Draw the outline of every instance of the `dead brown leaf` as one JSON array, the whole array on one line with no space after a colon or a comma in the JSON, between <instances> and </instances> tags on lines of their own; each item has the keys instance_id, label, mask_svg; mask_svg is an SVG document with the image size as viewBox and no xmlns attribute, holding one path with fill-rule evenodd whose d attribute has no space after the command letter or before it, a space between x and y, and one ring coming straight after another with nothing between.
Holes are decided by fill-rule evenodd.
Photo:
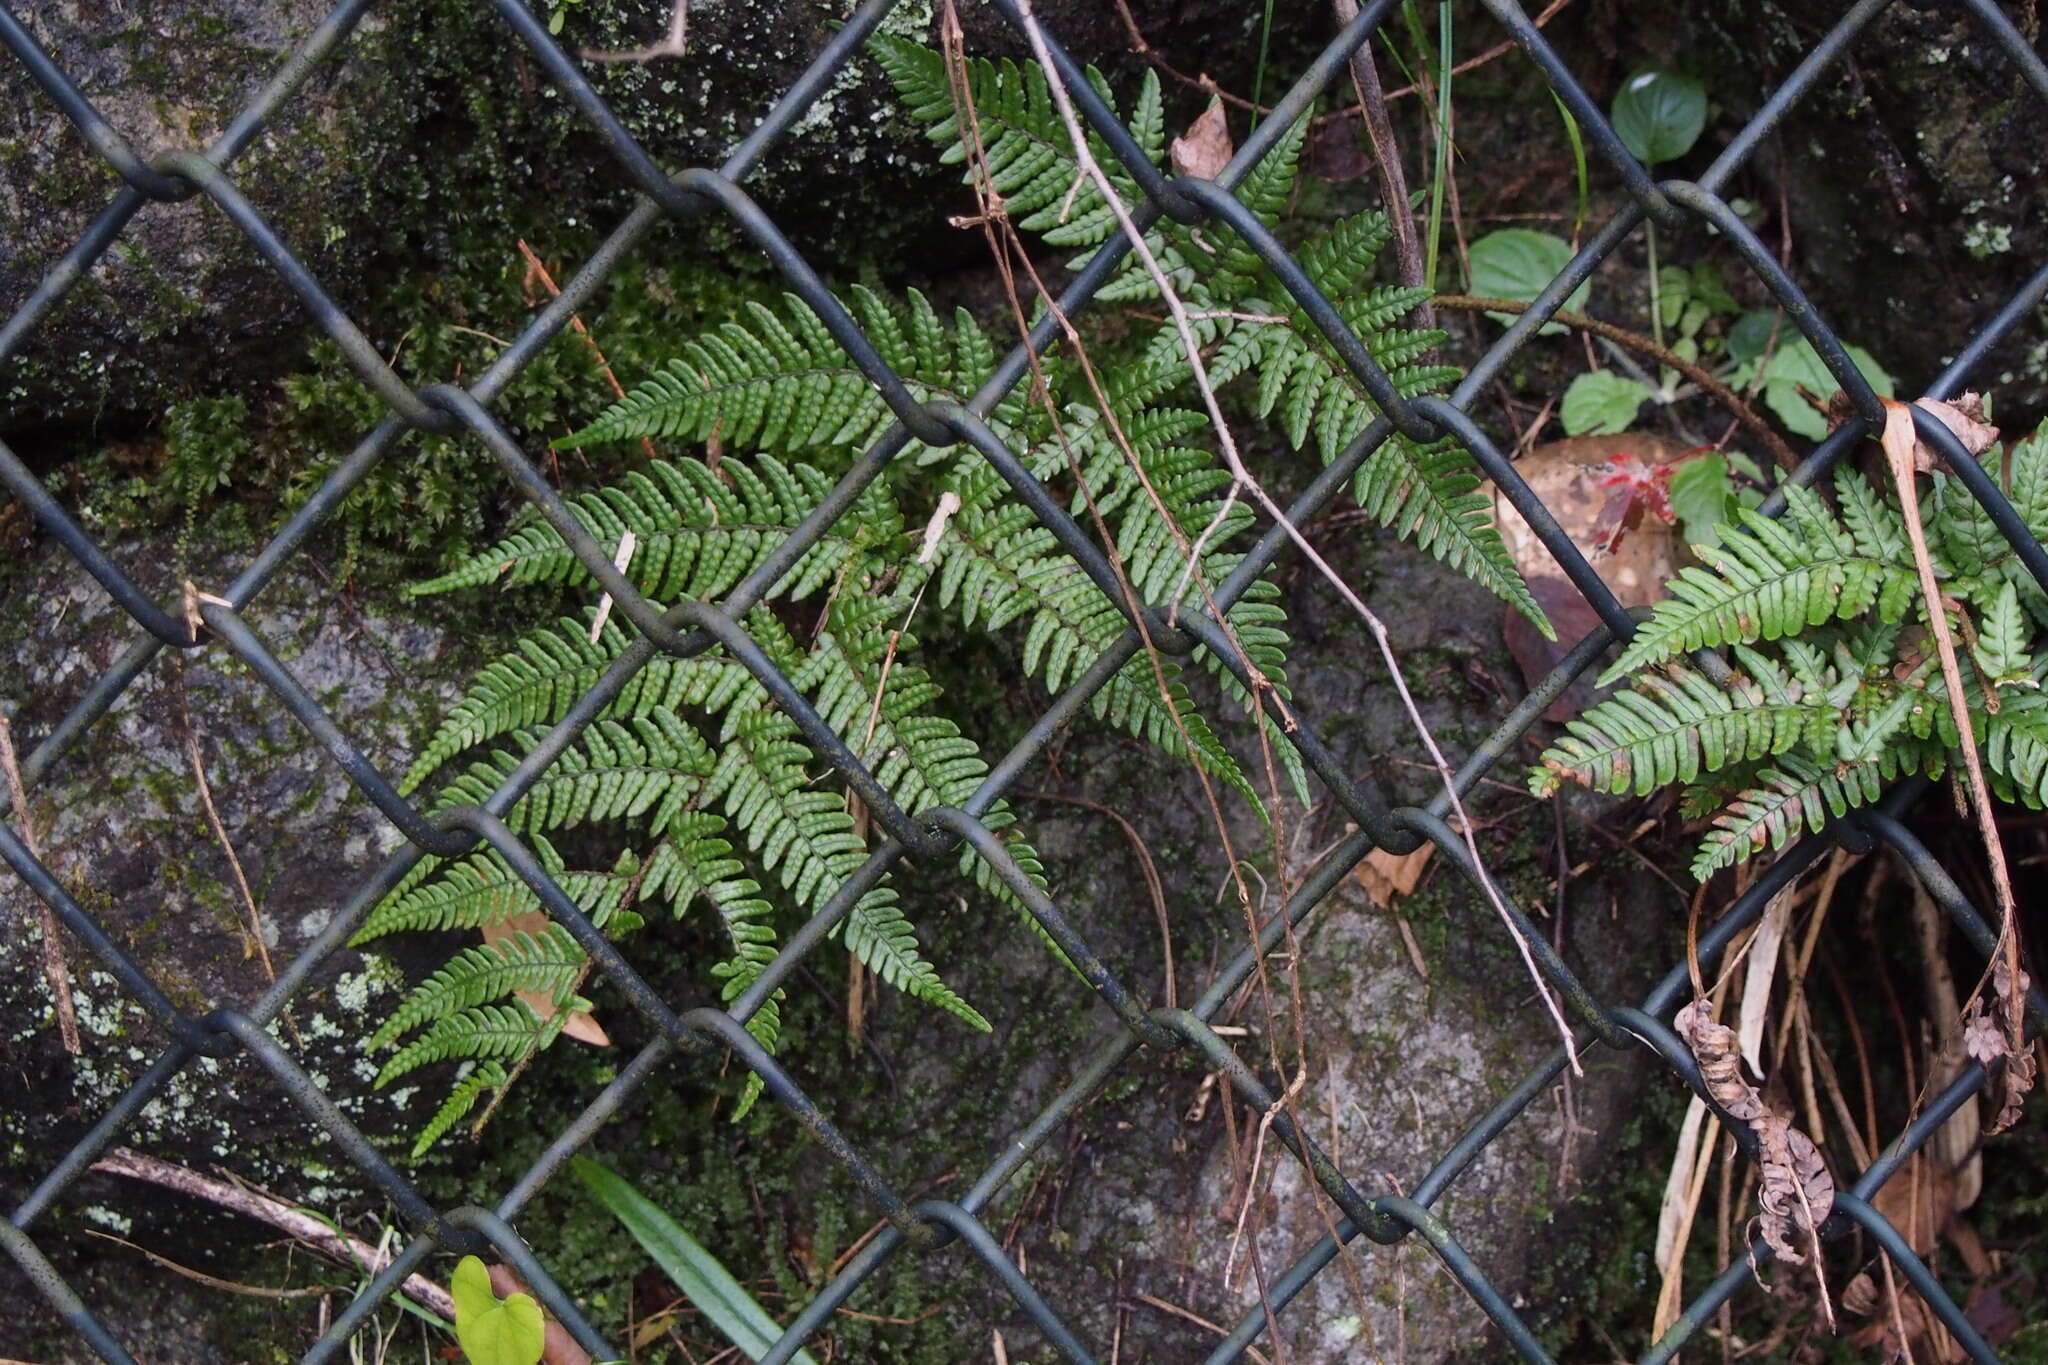
<instances>
[{"instance_id":1,"label":"dead brown leaf","mask_svg":"<svg viewBox=\"0 0 2048 1365\"><path fill-rule=\"evenodd\" d=\"M1569 438L1536 446L1516 462L1516 469L1624 607L1651 605L1665 596L1665 583L1677 573L1681 547L1674 527L1646 516L1608 553L1599 549L1611 536L1613 488L1601 482L1613 475L1612 461L1625 456L1653 468L1677 462L1686 452L1654 434L1624 434ZM1558 633L1558 641L1547 640L1517 612L1509 610L1506 640L1528 683L1533 688L1599 620L1504 493L1493 489L1495 519L1512 557ZM1579 714L1599 696L1585 679L1577 682L1545 713L1547 719L1561 723Z\"/></svg>"},{"instance_id":2,"label":"dead brown leaf","mask_svg":"<svg viewBox=\"0 0 2048 1365\"><path fill-rule=\"evenodd\" d=\"M1435 849L1435 844L1425 842L1410 853L1397 855L1377 848L1353 868L1353 876L1375 908L1387 909L1395 900L1413 894Z\"/></svg>"},{"instance_id":3,"label":"dead brown leaf","mask_svg":"<svg viewBox=\"0 0 2048 1365\"><path fill-rule=\"evenodd\" d=\"M1965 393L1953 402L1922 398L1913 405L1938 418L1972 456L1979 455L1990 448L1999 436L1999 429L1983 423L1985 414L1982 393ZM1916 437L1914 449L1914 464L1917 471L1928 472L1943 467L1943 462L1934 450Z\"/></svg>"},{"instance_id":4,"label":"dead brown leaf","mask_svg":"<svg viewBox=\"0 0 2048 1365\"><path fill-rule=\"evenodd\" d=\"M1171 162L1177 174L1194 178L1213 180L1230 161L1234 148L1228 129L1225 108L1220 100L1213 100L1208 107L1170 147Z\"/></svg>"},{"instance_id":5,"label":"dead brown leaf","mask_svg":"<svg viewBox=\"0 0 2048 1365\"><path fill-rule=\"evenodd\" d=\"M1739 1038L1735 1031L1713 1020L1707 1001L1697 999L1678 1011L1673 1028L1695 1053L1707 1091L1729 1116L1750 1126L1759 1143L1759 1233L1777 1258L1791 1266L1812 1264L1818 1281L1822 1270L1817 1231L1833 1208L1835 1183L1814 1143L1783 1113L1771 1107L1743 1074ZM1824 1281L1819 1282L1821 1302L1831 1330L1834 1316Z\"/></svg>"},{"instance_id":6,"label":"dead brown leaf","mask_svg":"<svg viewBox=\"0 0 2048 1365\"><path fill-rule=\"evenodd\" d=\"M1331 183L1347 182L1365 174L1375 164L1362 142L1362 121L1357 115L1351 114L1314 126L1303 154L1303 164L1309 175Z\"/></svg>"},{"instance_id":7,"label":"dead brown leaf","mask_svg":"<svg viewBox=\"0 0 2048 1365\"><path fill-rule=\"evenodd\" d=\"M544 912L532 911L482 926L482 934L486 944L496 944L522 932L535 936L546 929L549 919ZM578 1009L561 1029L562 1035L593 1046L610 1046L610 1038L589 1011ZM543 992L520 991L517 996L544 1021L551 1019L558 1012L552 998Z\"/></svg>"}]
</instances>

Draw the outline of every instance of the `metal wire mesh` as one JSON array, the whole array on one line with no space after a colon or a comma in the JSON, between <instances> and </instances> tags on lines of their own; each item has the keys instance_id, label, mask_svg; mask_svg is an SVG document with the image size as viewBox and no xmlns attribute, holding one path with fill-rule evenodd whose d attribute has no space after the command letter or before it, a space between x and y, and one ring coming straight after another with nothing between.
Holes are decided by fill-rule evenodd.
<instances>
[{"instance_id":1,"label":"metal wire mesh","mask_svg":"<svg viewBox=\"0 0 2048 1365\"><path fill-rule=\"evenodd\" d=\"M160 606L103 552L12 452L0 444L0 480L143 630L25 761L21 773L31 790L164 649L226 648L245 663L407 840L260 997L198 1015L181 1009L2 821L0 855L173 1040L0 1226L0 1242L54 1309L108 1362L134 1359L47 1259L32 1233L52 1206L185 1067L241 1050L398 1210L413 1236L302 1358L327 1361L434 1254L494 1247L589 1352L617 1356L512 1227L542 1186L675 1054L712 1066L730 1050L850 1173L888 1225L841 1268L764 1359L784 1363L887 1261L960 1242L1069 1361L1096 1358L992 1235L980 1216L1039 1147L1140 1049L1193 1049L1253 1106L1344 1214L1334 1231L1266 1287L1278 1312L1338 1256L1338 1238L1389 1245L1417 1232L1524 1360L1550 1359L1529 1326L1431 1209L1483 1149L1543 1093L1567 1064L1561 1047L1463 1135L1406 1195L1366 1193L1275 1105L1275 1092L1208 1022L1257 965L1247 945L1189 1009L1153 1009L1103 965L1087 934L1032 884L980 820L1045 744L1140 647L1139 621L1066 691L962 807L909 816L742 630L740 619L910 441L979 451L1099 585L1116 582L1104 553L982 420L1029 369L1030 353L1014 348L967 404L919 404L742 184L853 57L897 0L868 0L722 166L669 174L636 142L521 0L489 6L595 129L642 198L548 306L467 386L410 387L391 369L234 183L231 165L362 19L372 0L342 0L212 146L143 157L1 4L0 40L122 181L122 188L0 331L0 364L16 358L42 321L148 203L205 195L242 232L391 411L218 598ZM764 252L884 396L897 422L757 571L721 602L660 607L634 590L492 412L492 404L660 219L722 213ZM393 790L241 614L408 428L474 438L557 531L642 637L486 801L429 819ZM672 1009L605 940L501 819L657 650L685 658L716 646L745 663L868 807L884 834L871 857L729 1008ZM482 842L497 850L653 1027L656 1035L491 1208L435 1209L341 1112L267 1027L422 855L459 855ZM742 1026L866 891L904 856L937 854L964 840L995 868L1128 1027L1092 1057L1069 1060L1072 1079L953 1200L908 1201ZM1720 193L1769 133L1890 2L1859 0L1695 181L1655 181L1514 0L1484 0L1578 120L1593 151L1625 184L1626 202L1446 398L1404 399L1273 234L1232 193L1395 9L1397 0L1374 0L1330 43L1213 181L1162 176L1052 38L1052 55L1081 113L1138 187L1140 228L1164 216L1235 232L1271 267L1383 413L1288 509L1297 525L1324 508L1383 440L1455 435L1515 505L1603 621L1465 762L1456 781L1468 791L1633 622L1469 409L1552 313L1639 227L1705 221L1724 234L1840 381L1856 414L1790 477L1808 486L1884 422L1883 409L1834 333ZM1372 782L1341 771L1306 717L1290 739L1358 828L1312 869L1256 947L1267 953L1374 848L1404 853L1429 841L1470 877L1473 869L1442 797L1428 807L1389 809ZM1709 963L1799 874L1832 847L1897 849L1968 941L1988 954L1993 930L1900 818L1926 784L1910 783L1787 850L1699 941ZM1873 1200L1880 1188L1990 1076L1974 1061L1838 1196L1824 1236L1863 1227L1975 1362L1999 1358ZM1698 1067L1665 1021L1687 993L1682 963L1635 1007L1605 1005L1526 921L1520 925L1587 1044L1650 1049L1700 1092ZM1945 427L1921 415L1920 434L1989 511L2037 580L2048 588L2048 552ZM1737 1257L1640 1359L1664 1362L1748 1284L1770 1251L1759 1243ZM2044 266L1924 391L1947 398L2048 294ZM1957 0L2038 97L2048 100L2048 68L1993 0ZM1247 673L1216 617L1197 613L1174 630L1148 609L1143 626L1169 652L1205 648ZM1058 299L1066 316L1085 308L1130 248L1120 238L1101 248ZM1289 544L1275 526L1215 594L1225 611ZM1236 1361L1267 1327L1264 1305L1247 1312L1207 1359ZM1051 315L1029 337L1035 349L1057 344ZM1013 26L1025 23L1021 0L996 0ZM2048 1018L2038 990L2027 1006L2036 1029Z\"/></svg>"}]
</instances>

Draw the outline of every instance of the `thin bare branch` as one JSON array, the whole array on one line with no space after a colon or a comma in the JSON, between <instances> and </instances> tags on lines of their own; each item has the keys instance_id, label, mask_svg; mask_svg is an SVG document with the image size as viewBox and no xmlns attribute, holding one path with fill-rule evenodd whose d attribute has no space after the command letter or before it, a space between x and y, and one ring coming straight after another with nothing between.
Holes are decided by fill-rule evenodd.
<instances>
[{"instance_id":1,"label":"thin bare branch","mask_svg":"<svg viewBox=\"0 0 2048 1365\"><path fill-rule=\"evenodd\" d=\"M275 1227L322 1256L372 1277L384 1269L393 1257L343 1233L312 1214L256 1192L204 1176L189 1169L124 1147L115 1147L93 1164L92 1170L140 1180L206 1202ZM431 1311L453 1320L454 1303L445 1289L415 1273L404 1282L403 1292Z\"/></svg>"},{"instance_id":2,"label":"thin bare branch","mask_svg":"<svg viewBox=\"0 0 2048 1365\"><path fill-rule=\"evenodd\" d=\"M33 896L42 932L44 967L64 1048L69 1055L80 1056L83 1050L59 924L53 908L39 896ZM36 831L20 774L9 719L0 714L0 775L4 775L7 792L18 824L20 840L38 860L41 856Z\"/></svg>"},{"instance_id":3,"label":"thin bare branch","mask_svg":"<svg viewBox=\"0 0 2048 1365\"><path fill-rule=\"evenodd\" d=\"M582 49L580 55L586 61L603 64L631 63L644 64L660 59L681 57L686 55L688 0L674 0L669 27L664 39L645 47L621 50Z\"/></svg>"}]
</instances>

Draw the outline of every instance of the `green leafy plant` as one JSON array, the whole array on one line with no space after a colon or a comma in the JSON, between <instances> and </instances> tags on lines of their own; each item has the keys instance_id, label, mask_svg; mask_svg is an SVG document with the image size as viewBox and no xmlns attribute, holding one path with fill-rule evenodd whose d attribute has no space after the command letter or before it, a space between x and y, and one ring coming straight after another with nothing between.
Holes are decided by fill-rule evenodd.
<instances>
[{"instance_id":1,"label":"green leafy plant","mask_svg":"<svg viewBox=\"0 0 2048 1365\"><path fill-rule=\"evenodd\" d=\"M1488 233L1474 241L1469 250L1471 292L1482 297L1532 302L1574 258L1571 245L1556 235L1523 228L1508 228ZM1591 286L1588 280L1570 294L1562 306L1569 311L1583 311ZM1546 323L1540 333L1544 335L1562 334L1567 330L1561 323ZM1488 315L1504 325L1516 321L1512 314L1495 312Z\"/></svg>"},{"instance_id":2,"label":"green leafy plant","mask_svg":"<svg viewBox=\"0 0 2048 1365\"><path fill-rule=\"evenodd\" d=\"M539 1305L529 1294L517 1293L501 1299L492 1287L488 1269L478 1257L466 1256L460 1261L449 1285L456 1312L455 1329L457 1340L470 1365L536 1365L545 1346L545 1317Z\"/></svg>"},{"instance_id":3,"label":"green leafy plant","mask_svg":"<svg viewBox=\"0 0 2048 1365\"><path fill-rule=\"evenodd\" d=\"M1686 810L1713 823L1692 867L1700 878L1877 798L1883 784L1914 772L1937 777L1960 763L1959 723L1949 705L1902 512L1887 487L1847 467L1836 474L1833 506L1818 492L1789 485L1786 515L1776 522L1744 508L1699 553L1703 566L1686 569L1600 682L1628 685L1572 723L1531 774L1531 791L1546 796L1568 781L1615 794L1684 783ZM2048 600L1980 505L1953 476L1935 472L1921 509L1944 607L1966 647L1964 678L1971 725L1995 795L2039 809L2048 802L2048 653L2033 642L2048 617ZM1982 459L2036 537L2048 537L2048 423L2003 454L1994 446ZM1725 687L1712 682L1686 655L1700 649L1727 650L1735 674Z\"/></svg>"},{"instance_id":4,"label":"green leafy plant","mask_svg":"<svg viewBox=\"0 0 2048 1365\"><path fill-rule=\"evenodd\" d=\"M578 1156L570 1166L597 1202L613 1215L706 1321L751 1360L759 1360L781 1336L783 1329L705 1246L624 1178L593 1159ZM800 1350L791 1358L799 1365L817 1365L810 1353Z\"/></svg>"},{"instance_id":5,"label":"green leafy plant","mask_svg":"<svg viewBox=\"0 0 2048 1365\"><path fill-rule=\"evenodd\" d=\"M923 640L989 637L1018 652L1021 676L1057 693L1123 636L1127 620L978 453L910 445L768 592L743 626L908 813L967 802L989 769ZM815 914L870 853L866 816L742 664L716 652L649 663L505 818L605 934L627 932L651 903L701 918L723 941L710 971L730 1002L772 961L782 916ZM633 536L623 572L651 600L718 599L760 566L894 418L808 305L791 296L678 342L672 358L562 447L657 440L716 452L652 462L573 505L609 553ZM1238 565L1252 514L1242 498L1223 511L1230 475L1212 449L1174 328L1149 311L1154 281L1132 264L1102 290L1118 360L1096 382L1070 354L1046 357L1040 398L1020 390L994 408L989 424L1089 529L1097 520L1138 598L1193 606ZM493 852L423 861L368 918L357 942L412 929L492 930L494 940L460 953L406 997L374 1036L385 1085L430 1062L459 1063L455 1088L418 1137L426 1149L586 1009L583 954ZM1332 349L1253 252L1230 236L1161 223L1150 240L1199 329L1210 376L1295 447L1333 460L1378 414ZM402 785L411 792L438 778L429 809L482 800L630 645L627 632L586 612L520 639L449 713ZM965 74L993 188L1018 226L1066 250L1093 251L1118 230L1107 204L1077 169L1038 68L975 60ZM1420 447L1394 438L1362 464L1352 489L1367 513L1491 589L1551 631L1500 539L1470 457L1450 441ZM1136 657L1092 697L1095 718L1192 764L1259 806L1259 795L1189 686L1196 679L1261 724L1296 793L1306 800L1306 776L1281 724L1210 652L1183 660ZM1372 283L1374 259L1391 238L1383 213L1338 220L1297 256L1405 395L1439 391L1458 373L1429 358L1443 334L1399 325L1427 292ZM918 399L965 402L996 364L996 339L965 311L943 316L923 295L852 289L844 304ZM850 953L885 982L979 1030L989 1024L928 962L894 884L884 879L858 900L837 931ZM593 584L553 530L535 519L413 592ZM944 58L915 43L878 36L872 52L946 162L964 161ZM1257 580L1231 610L1228 625L1276 697L1286 698L1286 632L1275 586ZM1296 123L1238 191L1253 212L1277 224L1291 196L1308 121ZM1158 80L1148 74L1129 116L1141 147L1163 165L1166 141ZM984 815L1029 877L1043 878L1037 858L999 802ZM984 861L963 849L960 866L992 897L1015 899ZM779 1041L778 995L747 1021L764 1048ZM1204 547L1199 581L1185 584L1183 554L1220 517Z\"/></svg>"},{"instance_id":6,"label":"green leafy plant","mask_svg":"<svg viewBox=\"0 0 2048 1365\"><path fill-rule=\"evenodd\" d=\"M1687 362L1708 361L1717 378L1733 379L1740 367L1728 356L1728 342L1719 334L1740 312L1715 262L1699 261L1690 266L1666 265L1659 270L1653 296L1659 341L1668 335L1669 351ZM1679 385L1680 373L1668 365L1659 368L1656 384L1601 369L1580 375L1568 386L1560 407L1560 420L1569 435L1616 433L1631 428L1642 405L1649 403L1669 404L1696 393L1698 389Z\"/></svg>"},{"instance_id":7,"label":"green leafy plant","mask_svg":"<svg viewBox=\"0 0 2048 1365\"><path fill-rule=\"evenodd\" d=\"M1706 90L1698 80L1680 73L1650 69L1634 73L1623 85L1610 108L1614 130L1629 153L1648 167L1680 158L1690 151L1704 130L1707 114Z\"/></svg>"}]
</instances>

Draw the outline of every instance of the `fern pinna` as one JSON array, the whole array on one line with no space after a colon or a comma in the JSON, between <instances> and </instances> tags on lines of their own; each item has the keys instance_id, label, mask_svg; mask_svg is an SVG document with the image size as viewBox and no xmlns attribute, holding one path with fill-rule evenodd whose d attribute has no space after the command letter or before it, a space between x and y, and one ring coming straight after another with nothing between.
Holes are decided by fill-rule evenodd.
<instances>
[{"instance_id":1,"label":"fern pinna","mask_svg":"<svg viewBox=\"0 0 2048 1365\"><path fill-rule=\"evenodd\" d=\"M1686 809L1713 822L1692 868L1699 878L1876 799L1884 782L1910 773L1938 776L1960 761L1960 739L1942 678L1903 516L1886 489L1846 467L1835 475L1835 506L1811 490L1791 486L1785 515L1775 522L1748 510L1671 583L1672 598L1659 604L1600 682L1628 679L1628 686L1572 722L1531 775L1531 791L1546 796L1568 780L1607 792L1645 794L1668 783L1688 783ZM2032 646L2040 626L2048 625L2048 599L1983 508L1954 477L1937 470L1921 503L1931 558L1961 651L1969 717L1994 793L2038 809L2048 802L2048 650ZM2036 537L2048 539L2048 423L2004 453L1994 446L1982 459ZM1684 656L1700 648L1727 649L1736 674L1725 687L1712 683Z\"/></svg>"},{"instance_id":2,"label":"fern pinna","mask_svg":"<svg viewBox=\"0 0 2048 1365\"><path fill-rule=\"evenodd\" d=\"M1126 634L1127 618L978 453L909 446L765 596L743 626L906 811L967 803L989 768L973 739L950 716L920 639L981 632L1017 649L1024 673L1051 692L1065 688ZM718 654L649 662L509 816L576 902L612 933L638 924L651 901L715 925L726 946L712 970L730 1001L760 975L788 913L815 913L869 853L865 816L741 665ZM608 551L634 536L624 574L655 602L719 598L759 566L894 417L811 309L793 296L680 342L674 358L560 447L655 440L716 448L718 458L658 460L573 504ZM1238 566L1252 511L1243 499L1212 529L1229 484L1176 341L1141 316L1151 282L1127 269L1103 296L1135 303L1136 348L1096 387L1070 355L1044 357L1042 391L1016 390L989 414L989 424L1088 529L1100 526L1139 599L1191 607ZM583 959L560 930L534 928L538 901L487 851L445 865L429 858L371 915L358 941L405 929L501 927L414 990L378 1034L387 1082L428 1061L466 1066L420 1143L439 1139L582 1009ZM1210 371L1295 444L1331 459L1377 415L1333 351L1248 248L1165 222L1152 236L1211 347ZM629 645L628 633L584 616L530 634L482 672L406 776L407 791L442 775L437 803L475 801L495 786ZM1038 70L977 61L968 71L987 167L1012 219L1057 247L1093 249L1116 231L1112 213L1075 167ZM1209 651L1182 659L1135 658L1090 699L1097 719L1199 767L1262 809L1261 797L1195 695L1212 690L1261 725L1299 800L1308 783L1283 722ZM1463 451L1392 441L1360 469L1356 494L1375 517L1490 587L1549 629L1509 559ZM1404 394L1434 392L1456 376L1427 358L1443 334L1398 326L1424 293L1372 285L1374 260L1390 239L1384 214L1368 213L1332 225L1300 257ZM966 402L996 367L995 340L964 310L945 317L921 294L850 290L844 306L918 399ZM940 978L885 879L842 922L844 946L885 981L979 1029L987 1022ZM415 592L591 583L554 530L535 519ZM941 55L883 36L872 49L912 112L955 163L964 159ZM1231 634L1276 697L1286 698L1286 630L1274 585L1255 581L1228 613ZM1239 191L1254 212L1275 223L1291 196L1307 122L1294 126ZM1161 90L1149 73L1132 114L1139 142L1156 163L1165 159ZM569 867L548 838L588 825L604 837L556 838L563 848L627 842L630 852L602 867ZM985 815L1029 877L1044 873L1000 802ZM982 860L963 849L961 866L993 898L1015 900ZM773 1002L747 1025L765 1047L777 1044L779 1011ZM1199 575L1184 573L1185 545L1205 543Z\"/></svg>"}]
</instances>

